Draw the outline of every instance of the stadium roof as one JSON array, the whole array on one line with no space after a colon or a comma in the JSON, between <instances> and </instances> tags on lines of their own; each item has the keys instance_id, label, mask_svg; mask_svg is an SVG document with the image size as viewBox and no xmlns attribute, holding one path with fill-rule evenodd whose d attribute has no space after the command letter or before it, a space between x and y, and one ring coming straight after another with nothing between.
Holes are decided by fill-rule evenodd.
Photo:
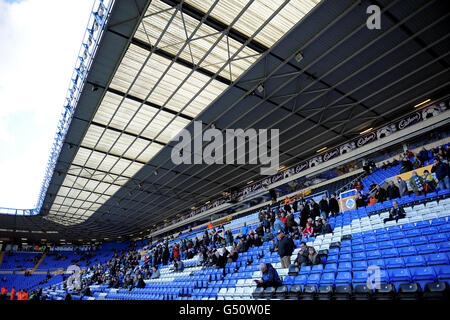
<instances>
[{"instance_id":1,"label":"stadium roof","mask_svg":"<svg viewBox=\"0 0 450 320\"><path fill-rule=\"evenodd\" d=\"M436 100L449 96L449 72L448 9L445 3L437 1L371 1L381 8L381 30L367 29L366 2L301 0L267 2L262 0L237 1L204 1L140 0L131 5L115 1L97 47L69 126L38 216L1 216L2 225L13 234L33 229L37 239L103 239L145 231L151 226L196 205L217 197L222 192L259 178L259 167L254 165L175 165L170 161L171 139L184 127L192 131L194 119L203 121L205 130L212 125L221 130L229 128L280 128L280 165L289 165L305 159L322 147L331 147L346 141L368 128L380 126L412 110L413 105L427 98Z\"/></svg>"}]
</instances>

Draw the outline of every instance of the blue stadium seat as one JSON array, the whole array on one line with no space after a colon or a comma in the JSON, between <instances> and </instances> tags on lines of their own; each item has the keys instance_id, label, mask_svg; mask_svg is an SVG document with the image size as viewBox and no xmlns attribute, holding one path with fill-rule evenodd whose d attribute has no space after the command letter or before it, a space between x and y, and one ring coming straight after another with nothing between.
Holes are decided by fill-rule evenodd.
<instances>
[{"instance_id":1,"label":"blue stadium seat","mask_svg":"<svg viewBox=\"0 0 450 320\"><path fill-rule=\"evenodd\" d=\"M444 253L434 253L436 254L432 254L426 255L424 256L427 262L428 267L429 266L438 265L442 265L449 264L449 260L447 255Z\"/></svg>"},{"instance_id":2,"label":"blue stadium seat","mask_svg":"<svg viewBox=\"0 0 450 320\"><path fill-rule=\"evenodd\" d=\"M395 248L390 248L392 249L387 249L381 250L381 253L382 257L386 259L387 258L398 257L399 255L399 253L397 249Z\"/></svg>"},{"instance_id":3,"label":"blue stadium seat","mask_svg":"<svg viewBox=\"0 0 450 320\"><path fill-rule=\"evenodd\" d=\"M352 266L352 271L360 271L367 270L368 266L368 265L366 260L361 260L359 261L353 261Z\"/></svg>"},{"instance_id":4,"label":"blue stadium seat","mask_svg":"<svg viewBox=\"0 0 450 320\"><path fill-rule=\"evenodd\" d=\"M365 244L365 251L367 251L378 250L379 248L378 243L374 242L372 243Z\"/></svg>"},{"instance_id":5,"label":"blue stadium seat","mask_svg":"<svg viewBox=\"0 0 450 320\"><path fill-rule=\"evenodd\" d=\"M339 258L339 262L350 262L352 261L352 257L351 254L340 254Z\"/></svg>"},{"instance_id":6,"label":"blue stadium seat","mask_svg":"<svg viewBox=\"0 0 450 320\"><path fill-rule=\"evenodd\" d=\"M385 259L386 267L387 269L404 268L405 266L405 262L403 258L397 257L398 258L393 258Z\"/></svg>"},{"instance_id":7,"label":"blue stadium seat","mask_svg":"<svg viewBox=\"0 0 450 320\"><path fill-rule=\"evenodd\" d=\"M352 255L352 261L359 261L364 260L364 262L367 258L365 252L357 252Z\"/></svg>"},{"instance_id":8,"label":"blue stadium seat","mask_svg":"<svg viewBox=\"0 0 450 320\"><path fill-rule=\"evenodd\" d=\"M323 264L318 264L320 265L314 265L311 270L311 274L322 274L324 268Z\"/></svg>"},{"instance_id":9,"label":"blue stadium seat","mask_svg":"<svg viewBox=\"0 0 450 320\"><path fill-rule=\"evenodd\" d=\"M350 262L340 262L338 268L337 272L343 272L352 271L352 263Z\"/></svg>"},{"instance_id":10,"label":"blue stadium seat","mask_svg":"<svg viewBox=\"0 0 450 320\"><path fill-rule=\"evenodd\" d=\"M420 284L421 288L425 288L425 284L429 282L434 282L438 279L437 278L435 271L432 267L416 267L411 269L412 279L415 282Z\"/></svg>"},{"instance_id":11,"label":"blue stadium seat","mask_svg":"<svg viewBox=\"0 0 450 320\"><path fill-rule=\"evenodd\" d=\"M304 266L302 267L301 268L299 274L300 275L309 275L311 271L311 266Z\"/></svg>"},{"instance_id":12,"label":"blue stadium seat","mask_svg":"<svg viewBox=\"0 0 450 320\"><path fill-rule=\"evenodd\" d=\"M422 267L427 265L426 259L421 255L416 255L414 256L409 256L405 258L405 266L408 267Z\"/></svg>"},{"instance_id":13,"label":"blue stadium seat","mask_svg":"<svg viewBox=\"0 0 450 320\"><path fill-rule=\"evenodd\" d=\"M337 272L338 268L338 267L337 263L330 263L326 264L324 269L324 273L331 273L335 274Z\"/></svg>"},{"instance_id":14,"label":"blue stadium seat","mask_svg":"<svg viewBox=\"0 0 450 320\"><path fill-rule=\"evenodd\" d=\"M321 277L321 275L320 273L316 273L314 274L310 274L307 280L306 285L315 285L317 286L320 281Z\"/></svg>"},{"instance_id":15,"label":"blue stadium seat","mask_svg":"<svg viewBox=\"0 0 450 320\"><path fill-rule=\"evenodd\" d=\"M366 245L372 243L376 243L377 241L377 240L376 236L370 236L365 238L364 237L364 242Z\"/></svg>"},{"instance_id":16,"label":"blue stadium seat","mask_svg":"<svg viewBox=\"0 0 450 320\"><path fill-rule=\"evenodd\" d=\"M428 236L427 236L429 244L430 243L436 243L443 242L447 241L447 238L445 234L433 234Z\"/></svg>"},{"instance_id":17,"label":"blue stadium seat","mask_svg":"<svg viewBox=\"0 0 450 320\"><path fill-rule=\"evenodd\" d=\"M295 277L294 281L294 285L299 285L304 286L306 283L308 276L306 275L299 275Z\"/></svg>"},{"instance_id":18,"label":"blue stadium seat","mask_svg":"<svg viewBox=\"0 0 450 320\"><path fill-rule=\"evenodd\" d=\"M436 244L426 244L422 245L416 246L417 251L422 254L427 254L436 253L438 252L438 248L437 248Z\"/></svg>"},{"instance_id":19,"label":"blue stadium seat","mask_svg":"<svg viewBox=\"0 0 450 320\"><path fill-rule=\"evenodd\" d=\"M439 252L450 252L450 241L446 241L448 242L442 242L438 244Z\"/></svg>"},{"instance_id":20,"label":"blue stadium seat","mask_svg":"<svg viewBox=\"0 0 450 320\"><path fill-rule=\"evenodd\" d=\"M335 274L333 273L323 273L320 280L320 285L323 286L327 285L332 286L334 286L335 282Z\"/></svg>"},{"instance_id":21,"label":"blue stadium seat","mask_svg":"<svg viewBox=\"0 0 450 320\"><path fill-rule=\"evenodd\" d=\"M352 253L356 253L365 251L365 246L363 245L355 245L357 246L352 246Z\"/></svg>"},{"instance_id":22,"label":"blue stadium seat","mask_svg":"<svg viewBox=\"0 0 450 320\"><path fill-rule=\"evenodd\" d=\"M338 272L338 273L335 280L335 285L338 286L346 285L350 285L352 281L352 276L351 272Z\"/></svg>"},{"instance_id":23,"label":"blue stadium seat","mask_svg":"<svg viewBox=\"0 0 450 320\"><path fill-rule=\"evenodd\" d=\"M405 283L406 284L411 282L411 275L409 271L409 269L401 268L399 269L392 269L388 271L390 281L395 287L397 291L399 289L398 288L401 284Z\"/></svg>"},{"instance_id":24,"label":"blue stadium seat","mask_svg":"<svg viewBox=\"0 0 450 320\"><path fill-rule=\"evenodd\" d=\"M414 246L407 246L409 247L404 247L398 248L399 257L400 256L404 257L409 256L416 255L417 253L417 252Z\"/></svg>"},{"instance_id":25,"label":"blue stadium seat","mask_svg":"<svg viewBox=\"0 0 450 320\"><path fill-rule=\"evenodd\" d=\"M436 266L432 267L434 268L437 275L438 281L445 281L449 283L450 285L450 265L438 265L440 266Z\"/></svg>"},{"instance_id":26,"label":"blue stadium seat","mask_svg":"<svg viewBox=\"0 0 450 320\"><path fill-rule=\"evenodd\" d=\"M377 259L381 258L381 251L379 250L374 250L372 251L368 251L366 255L368 260L373 259Z\"/></svg>"},{"instance_id":27,"label":"blue stadium seat","mask_svg":"<svg viewBox=\"0 0 450 320\"><path fill-rule=\"evenodd\" d=\"M411 240L404 237L401 239L395 240L394 242L394 246L397 248L407 247L411 246Z\"/></svg>"}]
</instances>

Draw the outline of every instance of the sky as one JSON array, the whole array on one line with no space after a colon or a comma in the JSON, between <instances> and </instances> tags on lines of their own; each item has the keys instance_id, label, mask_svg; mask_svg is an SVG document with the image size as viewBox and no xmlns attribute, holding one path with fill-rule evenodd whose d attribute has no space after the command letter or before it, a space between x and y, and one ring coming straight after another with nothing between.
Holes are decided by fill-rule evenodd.
<instances>
[{"instance_id":1,"label":"sky","mask_svg":"<svg viewBox=\"0 0 450 320\"><path fill-rule=\"evenodd\" d=\"M35 208L45 172L58 122L61 116L64 100L69 86L72 73L87 24L94 0L0 0L0 207L24 209Z\"/></svg>"}]
</instances>

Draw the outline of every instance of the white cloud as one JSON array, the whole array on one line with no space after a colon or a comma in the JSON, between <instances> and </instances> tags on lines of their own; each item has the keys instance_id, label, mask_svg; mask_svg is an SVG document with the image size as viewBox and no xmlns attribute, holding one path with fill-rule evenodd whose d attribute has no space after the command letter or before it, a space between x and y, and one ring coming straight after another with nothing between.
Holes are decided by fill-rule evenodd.
<instances>
[{"instance_id":1,"label":"white cloud","mask_svg":"<svg viewBox=\"0 0 450 320\"><path fill-rule=\"evenodd\" d=\"M0 207L25 208L33 208L37 200L60 115L82 38L88 21L93 0L26 0L15 2L0 0L0 164Z\"/></svg>"}]
</instances>

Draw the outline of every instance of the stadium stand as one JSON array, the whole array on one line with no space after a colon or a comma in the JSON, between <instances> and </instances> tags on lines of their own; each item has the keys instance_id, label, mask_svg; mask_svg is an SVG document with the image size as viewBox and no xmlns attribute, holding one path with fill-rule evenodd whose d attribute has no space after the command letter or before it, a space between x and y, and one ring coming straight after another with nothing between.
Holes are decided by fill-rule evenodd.
<instances>
[{"instance_id":1,"label":"stadium stand","mask_svg":"<svg viewBox=\"0 0 450 320\"><path fill-rule=\"evenodd\" d=\"M65 116L57 136L37 206L28 213L1 215L5 222L4 234L14 239L9 246L1 245L0 276L3 300L316 300L447 300L450 292L450 188L448 184L450 152L447 68L431 69L443 53L438 51L410 66L390 80L381 78L410 58L399 56L397 64L378 66L379 59L420 32L435 31L432 38L438 43L447 37L438 26L448 17L436 16L441 5L423 1L399 8L408 13L392 30L431 5L433 22L417 31L384 40L380 50L371 51L374 60L367 64L362 52L391 32L361 37L340 56L341 34L356 35L367 32L366 21L350 17L334 37L328 29L360 5L351 1L308 1L308 6L292 20L280 4L271 17L261 18L268 27L259 31L249 22L252 36L231 27L213 16L199 20L212 5L206 1L148 1L138 16L153 17L158 23L168 22L166 29L147 34L144 17L135 20L120 1L96 1L92 14L93 24L82 47ZM265 179L248 167L230 166L227 170L181 167L162 158L174 150L170 139L198 118L208 127L227 129L229 124L282 126L281 159L276 174ZM175 48L193 41L176 43L185 17L190 29L198 22L204 39L211 32L227 30L236 54L233 68L215 60L231 59L223 43L195 46L189 55ZM280 98L298 96L282 90L286 75L303 73L332 51L337 55L298 81L312 100L303 100L299 111ZM21 223L31 239L41 240L42 246L18 247ZM239 1L233 10L226 10L217 2L227 23L240 22L237 9L245 9ZM390 183L399 188L398 177L404 177L407 192L391 197L386 196ZM322 35L326 37L313 59L302 51ZM106 28L109 13L117 21L130 21L130 25L122 29ZM319 101L324 107L310 106L327 91L333 103ZM429 104L417 109L417 103L432 93ZM174 8L186 14L182 17L166 15ZM117 70L104 63L105 70L98 71L103 59L117 66ZM381 98L376 95L390 85L397 85ZM264 74L264 81L249 89L257 76ZM298 1L286 1L287 9L293 11ZM206 48L221 50L213 60ZM341 78L332 75L345 62ZM48 240L42 241L40 228L47 231ZM342 85L355 76L356 86ZM245 56L238 54L237 45L246 48ZM284 31L274 27L278 24L292 26ZM79 78L90 90L80 91ZM319 17L325 7L332 16ZM422 78L408 78L418 71ZM395 0L383 10L395 8ZM80 100L77 110L70 104ZM90 79L104 83L105 89Z\"/></svg>"}]
</instances>

